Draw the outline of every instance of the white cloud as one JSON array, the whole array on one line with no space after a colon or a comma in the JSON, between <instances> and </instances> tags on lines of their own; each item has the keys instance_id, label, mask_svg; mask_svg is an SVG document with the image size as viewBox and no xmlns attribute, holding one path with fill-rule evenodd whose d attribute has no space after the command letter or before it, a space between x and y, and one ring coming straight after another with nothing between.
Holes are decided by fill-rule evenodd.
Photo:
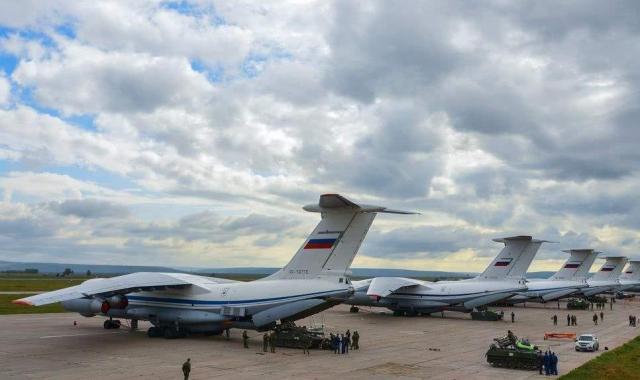
<instances>
[{"instance_id":1,"label":"white cloud","mask_svg":"<svg viewBox=\"0 0 640 380\"><path fill-rule=\"evenodd\" d=\"M10 99L11 93L11 86L9 82L5 77L0 74L0 107L8 104Z\"/></svg>"},{"instance_id":2,"label":"white cloud","mask_svg":"<svg viewBox=\"0 0 640 380\"><path fill-rule=\"evenodd\" d=\"M376 220L362 256L356 263L454 268L462 261L481 267L494 250L488 238L509 233L525 233L627 253L637 251L639 218L634 198L640 184L637 118L640 78L636 71L640 33L632 16L635 3L605 8L598 1L564 6L550 13L544 5L488 3L480 7L442 1L404 6L382 2L295 1L275 4L246 1L186 3L180 12L164 2L22 2L0 5L0 24L13 29L0 42L1 51L20 60L8 79L0 76L0 159L9 165L0 175L5 207L22 208L23 219L6 223L14 252L26 250L47 258L46 244L35 246L20 238L21 227L35 235L65 237L57 252L69 245L91 253L88 257L100 262L110 246L119 248L118 260L134 251L140 260L157 251L179 264L214 262L224 265L268 262L267 255L286 261L316 220L300 214L299 205L311 202L322 192L339 192L370 203L424 211L424 218ZM76 226L79 215L99 215L100 203L123 205L135 210L118 221L95 218L82 228ZM284 224L282 234L251 226L269 224L271 216L304 220L299 228ZM563 256L557 247L542 251L542 266L549 270ZM49 223L55 204L64 214L64 223L51 229ZM203 228L187 227L189 215L202 223ZM234 239L229 226L242 234Z\"/></svg>"}]
</instances>

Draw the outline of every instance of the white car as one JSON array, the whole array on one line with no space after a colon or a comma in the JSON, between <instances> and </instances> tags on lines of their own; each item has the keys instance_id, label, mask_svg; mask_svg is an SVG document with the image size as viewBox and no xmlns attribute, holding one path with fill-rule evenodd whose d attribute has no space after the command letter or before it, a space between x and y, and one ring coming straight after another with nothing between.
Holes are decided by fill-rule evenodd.
<instances>
[{"instance_id":1,"label":"white car","mask_svg":"<svg viewBox=\"0 0 640 380\"><path fill-rule=\"evenodd\" d=\"M597 351L599 348L599 344L598 339L595 335L591 334L583 334L578 337L575 342L575 351Z\"/></svg>"}]
</instances>

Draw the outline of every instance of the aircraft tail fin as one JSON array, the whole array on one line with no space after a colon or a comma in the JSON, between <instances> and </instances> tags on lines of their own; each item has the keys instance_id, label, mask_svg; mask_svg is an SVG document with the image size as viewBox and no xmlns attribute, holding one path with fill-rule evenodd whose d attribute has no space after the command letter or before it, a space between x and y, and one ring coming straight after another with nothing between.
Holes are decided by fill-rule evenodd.
<instances>
[{"instance_id":1,"label":"aircraft tail fin","mask_svg":"<svg viewBox=\"0 0 640 380\"><path fill-rule=\"evenodd\" d=\"M505 246L483 273L476 278L482 280L499 280L503 279L524 280L527 271L532 261L544 240L540 240L534 239L530 236L516 236L504 238L493 239L493 241L505 243Z\"/></svg>"},{"instance_id":2,"label":"aircraft tail fin","mask_svg":"<svg viewBox=\"0 0 640 380\"><path fill-rule=\"evenodd\" d=\"M416 213L389 209L385 207L357 204L338 194L325 194L320 196L318 204L304 206L303 209L310 212L320 212L321 220L311 234L286 266L266 279L302 279L315 278L321 276L333 276L340 277L345 276L377 213L412 214Z\"/></svg>"},{"instance_id":3,"label":"aircraft tail fin","mask_svg":"<svg viewBox=\"0 0 640 380\"><path fill-rule=\"evenodd\" d=\"M560 270L550 277L551 280L587 280L589 270L593 264L599 252L592 249L573 249L569 250L565 250L566 253L570 253L570 256L563 265Z\"/></svg>"},{"instance_id":4,"label":"aircraft tail fin","mask_svg":"<svg viewBox=\"0 0 640 380\"><path fill-rule=\"evenodd\" d=\"M611 257L606 257L606 261L599 270L589 279L593 281L598 281L615 280L619 277L627 261L627 258L622 256L609 256Z\"/></svg>"},{"instance_id":5,"label":"aircraft tail fin","mask_svg":"<svg viewBox=\"0 0 640 380\"><path fill-rule=\"evenodd\" d=\"M633 259L635 260L629 260L629 264L620 277L621 280L625 280L638 281L640 280L640 260L639 260Z\"/></svg>"}]
</instances>

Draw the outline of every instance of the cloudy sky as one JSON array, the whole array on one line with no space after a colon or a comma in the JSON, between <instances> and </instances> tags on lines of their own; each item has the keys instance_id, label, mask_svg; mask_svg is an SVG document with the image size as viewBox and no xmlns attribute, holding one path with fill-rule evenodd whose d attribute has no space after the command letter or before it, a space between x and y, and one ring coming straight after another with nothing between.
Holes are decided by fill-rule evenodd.
<instances>
[{"instance_id":1,"label":"cloudy sky","mask_svg":"<svg viewBox=\"0 0 640 380\"><path fill-rule=\"evenodd\" d=\"M555 270L566 256L560 249L594 247L610 254L636 255L639 246L640 134L640 3L636 1L494 1L474 2L330 1L231 2L177 1L24 1L0 1L0 260L198 266L279 266L286 262L316 223L319 215L306 213L299 206L316 201L323 192L338 192L354 200L422 212L420 216L380 215L367 238L353 266L469 271L480 271L501 246L489 239L512 234L527 234L560 242L543 248L532 269Z\"/></svg>"}]
</instances>

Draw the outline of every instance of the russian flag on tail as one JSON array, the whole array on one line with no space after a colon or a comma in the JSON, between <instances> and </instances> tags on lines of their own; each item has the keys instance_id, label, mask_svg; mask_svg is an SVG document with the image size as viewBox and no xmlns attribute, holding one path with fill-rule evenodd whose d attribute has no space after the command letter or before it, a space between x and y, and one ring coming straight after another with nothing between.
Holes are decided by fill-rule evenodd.
<instances>
[{"instance_id":1,"label":"russian flag on tail","mask_svg":"<svg viewBox=\"0 0 640 380\"><path fill-rule=\"evenodd\" d=\"M323 239L310 239L306 244L303 249L331 249L334 245L337 240L337 238L327 238Z\"/></svg>"},{"instance_id":2,"label":"russian flag on tail","mask_svg":"<svg viewBox=\"0 0 640 380\"><path fill-rule=\"evenodd\" d=\"M504 267L509 266L510 263L512 262L513 258L502 258L504 259L499 259L495 264L494 266L500 267Z\"/></svg>"}]
</instances>

